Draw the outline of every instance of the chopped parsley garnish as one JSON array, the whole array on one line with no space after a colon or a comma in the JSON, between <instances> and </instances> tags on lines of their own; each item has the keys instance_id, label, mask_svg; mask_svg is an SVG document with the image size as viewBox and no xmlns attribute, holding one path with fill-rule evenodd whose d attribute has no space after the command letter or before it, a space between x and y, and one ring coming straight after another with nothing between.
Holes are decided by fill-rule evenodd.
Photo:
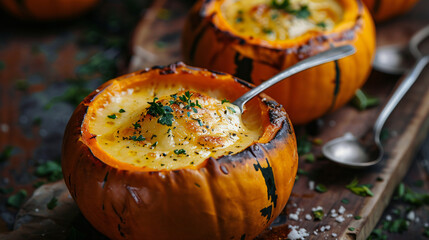
<instances>
[{"instance_id":1,"label":"chopped parsley garnish","mask_svg":"<svg viewBox=\"0 0 429 240\"><path fill-rule=\"evenodd\" d=\"M203 123L201 119L197 119L197 121L199 125L199 126L203 126Z\"/></svg>"},{"instance_id":2,"label":"chopped parsley garnish","mask_svg":"<svg viewBox=\"0 0 429 240\"><path fill-rule=\"evenodd\" d=\"M377 106L380 102L379 98L377 98L370 96L360 89L358 89L355 93L354 97L351 102L354 107L362 111L369 108Z\"/></svg>"},{"instance_id":3,"label":"chopped parsley garnish","mask_svg":"<svg viewBox=\"0 0 429 240\"><path fill-rule=\"evenodd\" d=\"M294 12L291 12L296 15L297 19L298 18L306 19L309 18L311 14L309 10L308 6L304 5L305 6L301 6L299 10L295 10Z\"/></svg>"},{"instance_id":4,"label":"chopped parsley garnish","mask_svg":"<svg viewBox=\"0 0 429 240\"><path fill-rule=\"evenodd\" d=\"M292 14L294 15L298 18L302 18L306 19L306 18L310 17L311 14L307 5L303 5L298 9L292 9L291 7L290 0L272 0L271 3L271 7L275 9L282 10L290 14Z\"/></svg>"},{"instance_id":5,"label":"chopped parsley garnish","mask_svg":"<svg viewBox=\"0 0 429 240\"><path fill-rule=\"evenodd\" d=\"M141 135L137 136L139 137L135 136L132 136L128 139L135 141L143 141L146 139Z\"/></svg>"},{"instance_id":6,"label":"chopped parsley garnish","mask_svg":"<svg viewBox=\"0 0 429 240\"><path fill-rule=\"evenodd\" d=\"M326 23L324 22L320 22L315 25L321 28L326 28Z\"/></svg>"},{"instance_id":7,"label":"chopped parsley garnish","mask_svg":"<svg viewBox=\"0 0 429 240\"><path fill-rule=\"evenodd\" d=\"M356 229L352 227L349 227L348 230L353 231Z\"/></svg>"},{"instance_id":8,"label":"chopped parsley garnish","mask_svg":"<svg viewBox=\"0 0 429 240\"><path fill-rule=\"evenodd\" d=\"M355 178L350 184L345 187L350 190L355 194L361 196L372 196L374 195L370 189L372 186L369 184L358 184L358 180Z\"/></svg>"},{"instance_id":9,"label":"chopped parsley garnish","mask_svg":"<svg viewBox=\"0 0 429 240\"><path fill-rule=\"evenodd\" d=\"M315 187L315 190L320 193L324 193L327 192L327 189L325 185L321 184L317 184Z\"/></svg>"},{"instance_id":10,"label":"chopped parsley garnish","mask_svg":"<svg viewBox=\"0 0 429 240\"><path fill-rule=\"evenodd\" d=\"M263 33L268 34L272 34L273 32L273 30L268 28L264 28L262 29Z\"/></svg>"},{"instance_id":11,"label":"chopped parsley garnish","mask_svg":"<svg viewBox=\"0 0 429 240\"><path fill-rule=\"evenodd\" d=\"M358 216L354 216L354 219L357 220L359 220L363 217L356 215Z\"/></svg>"},{"instance_id":12,"label":"chopped parsley garnish","mask_svg":"<svg viewBox=\"0 0 429 240\"><path fill-rule=\"evenodd\" d=\"M119 113L122 113L127 112L125 110L121 108L119 111Z\"/></svg>"},{"instance_id":13,"label":"chopped parsley garnish","mask_svg":"<svg viewBox=\"0 0 429 240\"><path fill-rule=\"evenodd\" d=\"M324 215L324 213L322 209L318 209L313 211L312 212L314 216L314 219L317 220L322 220L322 219Z\"/></svg>"},{"instance_id":14,"label":"chopped parsley garnish","mask_svg":"<svg viewBox=\"0 0 429 240\"><path fill-rule=\"evenodd\" d=\"M63 178L61 165L58 162L54 161L47 161L47 162L41 165L36 168L35 175L41 177L47 177L49 181L53 182Z\"/></svg>"},{"instance_id":15,"label":"chopped parsley garnish","mask_svg":"<svg viewBox=\"0 0 429 240\"><path fill-rule=\"evenodd\" d=\"M158 122L159 123L164 125L171 126L174 119L174 117L172 113L173 111L171 107L162 105L163 104L159 102L155 102L159 99L155 97L152 102L147 102L151 105L147 108L147 113L155 117L159 117Z\"/></svg>"},{"instance_id":16,"label":"chopped parsley garnish","mask_svg":"<svg viewBox=\"0 0 429 240\"><path fill-rule=\"evenodd\" d=\"M107 117L111 119L115 119L118 117L114 114L109 115Z\"/></svg>"},{"instance_id":17,"label":"chopped parsley garnish","mask_svg":"<svg viewBox=\"0 0 429 240\"><path fill-rule=\"evenodd\" d=\"M314 163L316 159L313 153L308 153L303 156L306 162L309 163Z\"/></svg>"},{"instance_id":18,"label":"chopped parsley garnish","mask_svg":"<svg viewBox=\"0 0 429 240\"><path fill-rule=\"evenodd\" d=\"M58 200L56 197L52 197L52 198L47 204L47 208L51 210L55 208L57 206Z\"/></svg>"},{"instance_id":19,"label":"chopped parsley garnish","mask_svg":"<svg viewBox=\"0 0 429 240\"><path fill-rule=\"evenodd\" d=\"M230 101L226 99L222 99L224 100L221 100L221 104L227 103L231 102Z\"/></svg>"},{"instance_id":20,"label":"chopped parsley garnish","mask_svg":"<svg viewBox=\"0 0 429 240\"><path fill-rule=\"evenodd\" d=\"M232 112L232 113L236 113L235 109L229 106L227 106L228 110Z\"/></svg>"},{"instance_id":21,"label":"chopped parsley garnish","mask_svg":"<svg viewBox=\"0 0 429 240\"><path fill-rule=\"evenodd\" d=\"M158 142L158 141L154 143L151 145L151 148L155 148L157 146Z\"/></svg>"},{"instance_id":22,"label":"chopped parsley garnish","mask_svg":"<svg viewBox=\"0 0 429 240\"><path fill-rule=\"evenodd\" d=\"M13 207L18 208L23 204L27 196L27 194L26 190L22 189L15 194L11 196L7 199L7 204Z\"/></svg>"},{"instance_id":23,"label":"chopped parsley garnish","mask_svg":"<svg viewBox=\"0 0 429 240\"><path fill-rule=\"evenodd\" d=\"M186 150L182 149L176 149L175 148L174 153L178 155L182 154L186 154Z\"/></svg>"},{"instance_id":24,"label":"chopped parsley garnish","mask_svg":"<svg viewBox=\"0 0 429 240\"><path fill-rule=\"evenodd\" d=\"M137 123L132 123L132 124L135 130L136 129L141 128L141 125L140 124L136 122Z\"/></svg>"},{"instance_id":25,"label":"chopped parsley garnish","mask_svg":"<svg viewBox=\"0 0 429 240\"><path fill-rule=\"evenodd\" d=\"M350 202L348 199L345 198L341 200L342 203L347 204Z\"/></svg>"}]
</instances>

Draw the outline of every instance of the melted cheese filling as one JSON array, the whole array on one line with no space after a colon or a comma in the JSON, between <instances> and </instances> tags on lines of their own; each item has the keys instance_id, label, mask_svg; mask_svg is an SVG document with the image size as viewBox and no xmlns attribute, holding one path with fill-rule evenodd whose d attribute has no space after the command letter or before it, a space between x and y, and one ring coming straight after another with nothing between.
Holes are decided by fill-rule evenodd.
<instances>
[{"instance_id":1,"label":"melted cheese filling","mask_svg":"<svg viewBox=\"0 0 429 240\"><path fill-rule=\"evenodd\" d=\"M261 131L259 125L251 122L247 124L243 123L242 115L238 107L230 103L193 91L185 91L166 90L150 93L146 91L131 89L109 98L102 108L97 109L91 120L90 125L92 133L96 135L97 142L102 149L119 161L141 167L147 167L157 170L167 169L169 170L198 165L209 157L217 157L240 152L250 145L260 137Z\"/></svg>"},{"instance_id":2,"label":"melted cheese filling","mask_svg":"<svg viewBox=\"0 0 429 240\"><path fill-rule=\"evenodd\" d=\"M284 40L296 38L310 32L315 32L328 31L334 28L335 25L341 21L343 14L343 10L340 4L335 0L241 0L226 0L221 7L222 14L233 29L246 36L250 36L266 40Z\"/></svg>"}]
</instances>

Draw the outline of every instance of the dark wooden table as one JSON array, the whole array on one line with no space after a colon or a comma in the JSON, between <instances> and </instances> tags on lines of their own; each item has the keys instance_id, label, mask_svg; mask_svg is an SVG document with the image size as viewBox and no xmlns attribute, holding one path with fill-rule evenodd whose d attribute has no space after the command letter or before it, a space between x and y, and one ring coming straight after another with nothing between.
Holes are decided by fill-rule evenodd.
<instances>
[{"instance_id":1,"label":"dark wooden table","mask_svg":"<svg viewBox=\"0 0 429 240\"><path fill-rule=\"evenodd\" d=\"M130 41L134 30L149 5L149 1L117 1L112 0L103 2L95 9L86 15L69 21L54 23L38 23L17 21L5 13L0 12L0 98L0 234L13 230L16 216L20 205L31 196L34 191L40 184L58 180L58 163L60 159L61 141L65 126L75 106L87 93L106 80L127 72L129 60L132 54L131 47L135 44ZM384 201L391 201L375 228L387 235L389 239L419 239L424 238L425 223L429 223L429 209L427 205L416 207L405 202L387 197ZM378 45L396 42L404 43L416 30L429 22L429 1L422 0L412 13L389 22L378 25L379 31ZM421 158L428 159L429 137L422 146L423 150L420 154L413 150L410 154L415 156L410 169L402 181L415 192L429 193L429 175L424 169ZM78 215L72 229L63 235L86 236L82 239L103 239ZM411 209L419 219L409 220L410 226L402 233L388 233L386 219L398 220L406 218ZM397 81L398 77L387 76L373 73L372 78L379 77L385 81ZM163 52L169 50L164 47L165 42L157 42L158 51ZM301 126L296 129L299 136L311 126ZM170 11L161 12L156 18L169 18ZM275 229L265 235L278 237ZM306 166L305 160L300 158L300 166ZM76 229L86 234L76 235ZM427 72L424 79L429 79ZM336 239L329 235L329 239Z\"/></svg>"}]
</instances>

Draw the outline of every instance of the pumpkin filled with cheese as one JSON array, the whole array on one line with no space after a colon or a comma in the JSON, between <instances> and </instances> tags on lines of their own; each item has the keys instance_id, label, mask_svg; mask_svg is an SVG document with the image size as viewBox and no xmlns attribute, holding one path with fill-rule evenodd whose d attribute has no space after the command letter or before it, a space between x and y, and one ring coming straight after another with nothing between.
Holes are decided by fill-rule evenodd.
<instances>
[{"instance_id":1,"label":"pumpkin filled with cheese","mask_svg":"<svg viewBox=\"0 0 429 240\"><path fill-rule=\"evenodd\" d=\"M297 74L265 91L284 105L294 123L303 124L315 119L344 105L365 82L369 74L375 47L375 37L374 24L366 8L360 0L212 0L210 1L198 1L189 14L183 34L182 48L185 61L191 64L229 73L257 85L302 60L334 46L351 45L357 50L356 54L337 61L324 64Z\"/></svg>"},{"instance_id":2,"label":"pumpkin filled with cheese","mask_svg":"<svg viewBox=\"0 0 429 240\"><path fill-rule=\"evenodd\" d=\"M179 63L164 67L156 67L117 78L106 83L89 95L75 110L66 129L63 145L62 164L65 181L72 195L83 214L96 229L111 239L253 239L277 217L285 206L292 189L297 169L297 151L294 133L286 113L282 107L266 95L260 95L246 104L243 112L231 102L249 90L249 85L229 75L191 67Z\"/></svg>"}]
</instances>

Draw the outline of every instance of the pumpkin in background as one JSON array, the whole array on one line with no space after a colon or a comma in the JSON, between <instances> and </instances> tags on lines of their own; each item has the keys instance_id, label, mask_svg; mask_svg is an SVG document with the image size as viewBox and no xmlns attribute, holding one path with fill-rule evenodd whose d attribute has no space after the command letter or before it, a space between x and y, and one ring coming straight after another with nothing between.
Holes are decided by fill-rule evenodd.
<instances>
[{"instance_id":1,"label":"pumpkin in background","mask_svg":"<svg viewBox=\"0 0 429 240\"><path fill-rule=\"evenodd\" d=\"M382 21L387 20L391 18L405 13L409 11L418 1L419 0L363 0L363 1L370 11L376 21Z\"/></svg>"},{"instance_id":2,"label":"pumpkin in background","mask_svg":"<svg viewBox=\"0 0 429 240\"><path fill-rule=\"evenodd\" d=\"M96 134L97 128L105 124L96 122L100 119L110 124L116 124L116 121L126 121L126 116L140 116L140 111L131 108L132 101L137 106L142 106L147 100L136 98L143 95L152 98L162 91L168 95L177 90L192 90L221 99L225 98L233 101L248 90L250 86L245 82L226 74L190 67L180 63L164 67L156 67L139 72L132 73L107 82L93 92L77 107L68 124L64 137L62 155L62 166L65 182L82 213L96 229L111 239L252 239L271 224L284 208L290 195L295 179L298 161L296 141L293 129L284 109L264 93L247 103L242 115L248 126L253 124L261 135L248 146L236 146L244 149L225 153L221 152L217 156L205 158L201 162L177 168L140 167L133 164L125 163L101 146L102 134ZM121 104L121 97L132 98L124 102L120 110L113 105L114 114L105 116L101 113L108 110L110 104ZM145 128L144 123L133 124L135 129ZM134 155L126 155L123 161L131 159ZM134 142L145 139L140 134L139 139L133 138ZM120 142L130 138L123 137L116 139ZM155 146L155 150L164 143L160 142ZM222 100L222 105L231 103ZM202 110L196 106L194 112ZM170 133L177 134L170 128ZM183 160L191 158L183 156Z\"/></svg>"},{"instance_id":3,"label":"pumpkin in background","mask_svg":"<svg viewBox=\"0 0 429 240\"><path fill-rule=\"evenodd\" d=\"M375 48L375 35L374 24L368 11L360 0L338 0L337 2L343 10L343 16L330 30L320 31L310 31L296 37L282 40L264 39L251 35L247 35L232 27L223 14L221 9L231 9L223 3L232 3L228 0L214 0L210 1L198 1L190 12L183 32L182 47L185 62L195 65L229 73L257 85L284 69L308 57L334 46L339 46L347 44L353 45L357 50L356 54L343 59L316 67L297 74L265 91L269 95L284 106L294 124L304 124L335 110L347 103L353 96L356 90L362 86L370 73L372 60ZM236 11L240 14L247 14L245 12ZM271 32L276 32L276 25ZM241 17L236 19L242 21ZM247 0L246 4L251 4ZM301 9L306 9L301 5ZM295 27L299 30L299 26Z\"/></svg>"},{"instance_id":4,"label":"pumpkin in background","mask_svg":"<svg viewBox=\"0 0 429 240\"><path fill-rule=\"evenodd\" d=\"M77 16L85 12L97 4L100 0L18 0L0 0L0 2L3 8L13 15L21 19L31 19L44 21L51 20L65 19Z\"/></svg>"}]
</instances>

